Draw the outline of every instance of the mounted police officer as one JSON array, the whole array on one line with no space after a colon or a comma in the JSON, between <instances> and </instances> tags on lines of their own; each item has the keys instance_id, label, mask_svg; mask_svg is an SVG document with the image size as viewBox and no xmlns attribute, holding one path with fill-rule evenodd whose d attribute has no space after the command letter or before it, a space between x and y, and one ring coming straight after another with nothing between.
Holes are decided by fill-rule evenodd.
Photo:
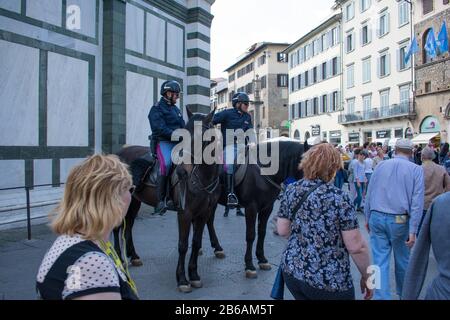
<instances>
[{"instance_id":1,"label":"mounted police officer","mask_svg":"<svg viewBox=\"0 0 450 320\"><path fill-rule=\"evenodd\" d=\"M232 109L227 109L215 115L213 120L213 124L221 124L221 130L224 143L224 167L226 174L227 207L234 208L238 206L238 199L234 192L234 163L238 155L238 152L242 152L245 146L239 145L236 143L236 139L232 139L235 141L226 141L226 130L236 130L241 129L245 132L248 130L253 128L251 116L248 112L248 109L250 101L249 97L246 93L238 92L232 98Z\"/></svg>"},{"instance_id":2,"label":"mounted police officer","mask_svg":"<svg viewBox=\"0 0 450 320\"><path fill-rule=\"evenodd\" d=\"M184 128L185 124L181 111L176 105L181 93L181 85L176 81L170 80L163 83L160 90L161 98L159 102L151 108L148 116L152 132L152 141L151 145L152 153L155 154L159 162L160 169L157 181L157 188L158 204L154 213L164 214L167 209L174 210L172 201L167 201L168 179L169 181L170 171L172 164L171 154L176 142L171 142L171 135L176 129Z\"/></svg>"}]
</instances>

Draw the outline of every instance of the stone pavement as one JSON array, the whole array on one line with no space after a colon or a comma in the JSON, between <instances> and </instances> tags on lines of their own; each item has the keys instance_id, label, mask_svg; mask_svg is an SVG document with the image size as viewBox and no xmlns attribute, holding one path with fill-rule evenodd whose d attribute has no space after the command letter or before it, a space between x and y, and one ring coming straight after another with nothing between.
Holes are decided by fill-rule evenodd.
<instances>
[{"instance_id":1,"label":"stone pavement","mask_svg":"<svg viewBox=\"0 0 450 320\"><path fill-rule=\"evenodd\" d=\"M222 299L231 300L247 300L270 299L270 293L282 252L287 241L274 235L271 222L269 222L265 244L266 257L273 266L271 271L258 271L258 279L246 279L244 273L245 231L245 218L236 216L233 210L228 218L223 218L223 207L218 207L215 225L218 236L226 255L224 260L215 259L206 231L203 238L203 255L199 257L198 265L204 288L194 290L188 294L177 292L175 273L178 257L177 244L178 240L176 216L175 212L169 212L163 217L150 215L153 209L144 205L134 227L134 237L136 249L145 264L141 267L130 267L130 271L137 284L141 299L196 300ZM26 229L18 229L0 232L0 299L35 299L35 279L38 268L43 257L55 238L46 225L32 227L33 237L31 241L26 240ZM357 298L362 298L359 289L359 274L352 262L352 272L355 283ZM436 272L435 259L431 256L426 284ZM293 298L286 288L285 299ZM363 217L359 213L360 225L363 226ZM391 278L392 288L395 288L394 282ZM272 215L276 214L277 205Z\"/></svg>"}]
</instances>

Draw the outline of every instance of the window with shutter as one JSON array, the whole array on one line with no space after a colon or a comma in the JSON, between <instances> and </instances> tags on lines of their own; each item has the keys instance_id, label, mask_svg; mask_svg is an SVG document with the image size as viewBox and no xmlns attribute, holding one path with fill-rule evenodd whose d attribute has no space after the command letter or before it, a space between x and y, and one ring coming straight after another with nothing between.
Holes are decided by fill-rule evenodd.
<instances>
[{"instance_id":1,"label":"window with shutter","mask_svg":"<svg viewBox=\"0 0 450 320\"><path fill-rule=\"evenodd\" d=\"M434 9L434 0L422 0L422 3L423 15L425 15L433 11Z\"/></svg>"}]
</instances>

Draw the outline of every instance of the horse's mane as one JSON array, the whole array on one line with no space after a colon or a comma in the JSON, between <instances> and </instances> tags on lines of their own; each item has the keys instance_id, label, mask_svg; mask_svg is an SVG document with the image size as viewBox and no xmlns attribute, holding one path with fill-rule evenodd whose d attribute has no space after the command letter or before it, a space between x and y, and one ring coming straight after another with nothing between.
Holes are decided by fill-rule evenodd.
<instances>
[{"instance_id":1,"label":"horse's mane","mask_svg":"<svg viewBox=\"0 0 450 320\"><path fill-rule=\"evenodd\" d=\"M268 144L268 155L272 157L271 147L274 143L278 143L279 153L278 155L279 159L279 168L278 173L273 177L278 181L284 181L288 177L294 177L298 179L301 177L301 173L298 168L302 156L305 151L304 145L297 140L289 139L273 139L258 143L258 152L259 148L262 144Z\"/></svg>"}]
</instances>

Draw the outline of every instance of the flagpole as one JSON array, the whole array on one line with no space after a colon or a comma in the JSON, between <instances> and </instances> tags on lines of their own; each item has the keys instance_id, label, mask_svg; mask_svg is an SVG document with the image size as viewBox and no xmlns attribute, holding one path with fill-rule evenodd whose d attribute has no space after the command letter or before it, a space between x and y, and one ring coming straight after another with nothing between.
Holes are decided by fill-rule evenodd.
<instances>
[{"instance_id":1,"label":"flagpole","mask_svg":"<svg viewBox=\"0 0 450 320\"><path fill-rule=\"evenodd\" d=\"M411 84L413 97L412 98L412 104L413 110L411 111L414 111L415 105L415 98L416 90L415 75L414 71L415 67L415 54L411 54L411 79L412 83ZM411 0L405 0L410 6L410 42L412 43L414 36L413 15L413 4Z\"/></svg>"}]
</instances>

